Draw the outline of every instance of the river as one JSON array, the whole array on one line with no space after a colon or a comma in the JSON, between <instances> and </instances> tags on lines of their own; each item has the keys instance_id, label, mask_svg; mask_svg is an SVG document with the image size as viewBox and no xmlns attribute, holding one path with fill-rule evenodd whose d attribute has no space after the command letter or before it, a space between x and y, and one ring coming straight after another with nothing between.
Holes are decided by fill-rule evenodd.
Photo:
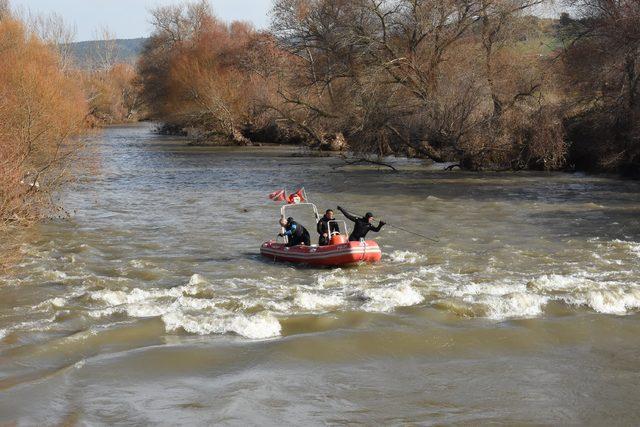
<instances>
[{"instance_id":1,"label":"river","mask_svg":"<svg viewBox=\"0 0 640 427\"><path fill-rule=\"evenodd\" d=\"M0 279L0 422L28 425L78 424L179 425L227 424L236 425L399 424L545 424L638 425L640 417L640 183L578 174L445 172L416 161L394 161L400 172L364 166L339 167L339 158L307 156L289 147L227 148L188 147L183 140L153 134L151 124L109 127L88 140L97 165L87 168L63 201L70 218L50 221L20 236L20 265ZM266 197L278 188L296 189L302 185L320 209L341 205L361 214L370 209L380 218L439 239L439 244L386 227L375 237L383 249L383 261L377 265L338 269L297 268L260 259L259 246L277 233L278 206ZM299 216L302 223L313 229L311 221Z\"/></svg>"}]
</instances>

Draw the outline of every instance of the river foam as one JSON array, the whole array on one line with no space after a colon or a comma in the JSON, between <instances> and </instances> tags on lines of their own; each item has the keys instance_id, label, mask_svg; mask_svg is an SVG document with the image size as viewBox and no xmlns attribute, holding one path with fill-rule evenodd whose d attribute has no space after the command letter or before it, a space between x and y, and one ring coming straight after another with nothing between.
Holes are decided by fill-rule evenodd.
<instances>
[{"instance_id":1,"label":"river foam","mask_svg":"<svg viewBox=\"0 0 640 427\"><path fill-rule=\"evenodd\" d=\"M331 309L337 308L345 303L343 296L335 294L330 294L326 295L313 292L303 292L305 291L297 293L294 299L294 304L304 310L313 311L313 312L324 311Z\"/></svg>"},{"instance_id":2,"label":"river foam","mask_svg":"<svg viewBox=\"0 0 640 427\"><path fill-rule=\"evenodd\" d=\"M531 281L527 286L543 294L548 295L550 299L560 301L571 305L587 307L599 313L608 314L626 315L640 309L640 284L609 279L607 274L600 274L593 277L587 277L583 274L574 275L545 275ZM616 272L615 278L622 274L633 274L633 272Z\"/></svg>"},{"instance_id":3,"label":"river foam","mask_svg":"<svg viewBox=\"0 0 640 427\"><path fill-rule=\"evenodd\" d=\"M397 250L388 255L392 262L400 263L415 264L421 261L426 261L426 256L415 252L407 251L403 251Z\"/></svg>"},{"instance_id":4,"label":"river foam","mask_svg":"<svg viewBox=\"0 0 640 427\"><path fill-rule=\"evenodd\" d=\"M281 335L281 326L278 320L274 316L269 313L262 313L250 316L227 313L221 316L219 312L217 316L203 315L191 315L181 312L173 311L163 315L162 319L166 326L167 332L174 332L181 329L187 332L200 335L233 333L251 339L260 339L273 338Z\"/></svg>"},{"instance_id":5,"label":"river foam","mask_svg":"<svg viewBox=\"0 0 640 427\"><path fill-rule=\"evenodd\" d=\"M541 266L542 274L520 272L500 263L504 256L486 255L487 262L472 264L462 250L445 248L429 258L417 251L395 250L381 265L327 270L301 269L277 265L261 276L251 271L245 276L242 267L232 274L221 277L196 273L186 277L178 286L147 285L148 281L129 277L88 274L79 267L65 272L56 269L38 270L38 276L55 289L55 293L38 304L14 308L16 317L29 311L41 319L33 323L0 324L3 336L16 331L56 330L58 324L77 317L107 325L127 317L135 319L158 318L163 322L167 333L208 334L235 334L252 340L279 337L283 331L279 321L297 315L324 315L331 312L352 311L389 313L405 307L424 306L447 311L463 317L482 317L498 321L544 316L548 305L552 302L605 314L626 315L640 310L640 287L635 259L640 250L640 243L624 240L605 241L596 239L589 242L594 248L589 258L594 265L585 265L568 259L556 264L556 268ZM134 259L128 265L141 268L156 264ZM541 258L542 262L554 261L550 258ZM510 256L522 256L515 250ZM465 262L456 264L459 258Z\"/></svg>"},{"instance_id":6,"label":"river foam","mask_svg":"<svg viewBox=\"0 0 640 427\"><path fill-rule=\"evenodd\" d=\"M193 274L185 285L172 288L163 288L112 290L106 289L89 292L90 299L100 303L103 307L95 310L90 314L95 317L104 317L119 313L135 318L160 317L164 324L167 332L184 331L188 333L201 335L233 333L251 339L261 339L270 338L280 335L281 326L278 320L270 313L266 311L252 315L240 312L235 312L222 307L230 303L229 298L200 298L195 296L210 290L208 280L201 275Z\"/></svg>"},{"instance_id":7,"label":"river foam","mask_svg":"<svg viewBox=\"0 0 640 427\"><path fill-rule=\"evenodd\" d=\"M392 286L379 288L371 288L361 290L361 295L366 302L362 307L363 310L371 312L388 312L400 307L406 307L419 304L424 301L424 297L413 287L407 282L403 282Z\"/></svg>"},{"instance_id":8,"label":"river foam","mask_svg":"<svg viewBox=\"0 0 640 427\"><path fill-rule=\"evenodd\" d=\"M518 292L506 295L496 296L497 295L486 296L479 301L487 307L486 316L491 319L500 320L510 318L530 318L540 316L543 312L544 307L548 301L547 297L529 293Z\"/></svg>"},{"instance_id":9,"label":"river foam","mask_svg":"<svg viewBox=\"0 0 640 427\"><path fill-rule=\"evenodd\" d=\"M271 338L280 334L281 328L277 317L304 314L320 314L337 310L360 310L370 312L390 312L398 308L420 304L426 299L415 285L417 281L404 274L385 275L382 280L373 282L351 270L336 269L314 274L312 285L294 286L288 283L286 278L280 279L266 276L263 280L238 278L224 281L222 285L197 274L192 275L185 285L168 288L137 288L101 289L87 292L88 298L98 305L89 314L93 317L100 318L120 314L135 318L160 317L165 325L167 332L183 331L194 334L218 334L233 333L252 339Z\"/></svg>"}]
</instances>

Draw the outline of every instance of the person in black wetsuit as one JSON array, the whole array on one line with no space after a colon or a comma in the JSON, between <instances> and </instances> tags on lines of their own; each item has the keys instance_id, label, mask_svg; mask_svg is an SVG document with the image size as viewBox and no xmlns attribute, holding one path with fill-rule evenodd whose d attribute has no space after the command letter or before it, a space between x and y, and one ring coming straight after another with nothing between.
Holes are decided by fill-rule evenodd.
<instances>
[{"instance_id":1,"label":"person in black wetsuit","mask_svg":"<svg viewBox=\"0 0 640 427\"><path fill-rule=\"evenodd\" d=\"M336 232L340 233L339 225L335 222L329 223L330 221L334 221L334 213L332 209L328 209L320 220L317 224L317 231L320 236L319 239L319 246L325 246L330 244L331 234Z\"/></svg>"},{"instance_id":2,"label":"person in black wetsuit","mask_svg":"<svg viewBox=\"0 0 640 427\"><path fill-rule=\"evenodd\" d=\"M337 209L341 211L345 216L347 218L355 223L353 231L349 237L349 241L358 241L365 238L367 233L370 231L379 232L386 222L380 221L377 227L373 226L374 217L371 212L366 213L364 217L360 217L352 214L343 209L342 207L338 206Z\"/></svg>"},{"instance_id":3,"label":"person in black wetsuit","mask_svg":"<svg viewBox=\"0 0 640 427\"><path fill-rule=\"evenodd\" d=\"M285 228L285 232L278 235L283 236L288 236L288 241L287 246L291 247L303 244L310 247L310 234L303 225L297 224L293 218L289 217L285 223L281 220L281 225Z\"/></svg>"}]
</instances>

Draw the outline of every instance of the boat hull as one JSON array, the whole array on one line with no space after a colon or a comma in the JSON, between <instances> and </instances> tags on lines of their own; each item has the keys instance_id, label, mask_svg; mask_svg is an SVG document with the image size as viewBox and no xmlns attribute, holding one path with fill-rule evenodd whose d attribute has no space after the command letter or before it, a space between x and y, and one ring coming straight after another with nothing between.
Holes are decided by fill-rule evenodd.
<instances>
[{"instance_id":1,"label":"boat hull","mask_svg":"<svg viewBox=\"0 0 640 427\"><path fill-rule=\"evenodd\" d=\"M261 255L266 258L276 261L288 262L321 266L339 266L362 263L372 263L379 262L382 256L381 249L375 241L353 242L324 246L304 246L286 247L285 244L270 241L264 243L261 248Z\"/></svg>"}]
</instances>

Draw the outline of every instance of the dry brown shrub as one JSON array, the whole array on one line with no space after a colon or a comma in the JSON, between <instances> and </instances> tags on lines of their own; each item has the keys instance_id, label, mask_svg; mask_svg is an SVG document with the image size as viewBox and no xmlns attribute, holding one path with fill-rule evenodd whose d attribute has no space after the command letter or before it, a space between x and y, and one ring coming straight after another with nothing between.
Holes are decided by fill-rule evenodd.
<instances>
[{"instance_id":1,"label":"dry brown shrub","mask_svg":"<svg viewBox=\"0 0 640 427\"><path fill-rule=\"evenodd\" d=\"M56 191L68 177L66 170L77 146L73 137L83 130L86 113L86 102L77 80L63 73L60 59L53 47L46 45L34 35L28 33L21 22L6 15L0 21L0 54L2 58L0 65L0 229L8 225L29 223L45 216L56 210L54 199Z\"/></svg>"},{"instance_id":2,"label":"dry brown shrub","mask_svg":"<svg viewBox=\"0 0 640 427\"><path fill-rule=\"evenodd\" d=\"M104 69L99 69L84 71L78 71L79 77L83 83L84 90L89 104L89 110L92 117L98 124L111 124L128 122L138 120L144 116L144 108L142 104L138 75L131 65L123 63L116 63Z\"/></svg>"},{"instance_id":3,"label":"dry brown shrub","mask_svg":"<svg viewBox=\"0 0 640 427\"><path fill-rule=\"evenodd\" d=\"M228 24L220 21L213 15L207 1L188 5L163 7L153 11L155 31L145 49L138 67L143 89L142 94L154 118L164 121L173 130L186 131L200 142L238 143L243 144L251 142L244 136L245 131L263 124L264 103L269 98L268 91L273 90L267 77L269 57L257 57L257 51L263 52L267 50L269 36L257 32L249 24L238 22Z\"/></svg>"}]
</instances>

